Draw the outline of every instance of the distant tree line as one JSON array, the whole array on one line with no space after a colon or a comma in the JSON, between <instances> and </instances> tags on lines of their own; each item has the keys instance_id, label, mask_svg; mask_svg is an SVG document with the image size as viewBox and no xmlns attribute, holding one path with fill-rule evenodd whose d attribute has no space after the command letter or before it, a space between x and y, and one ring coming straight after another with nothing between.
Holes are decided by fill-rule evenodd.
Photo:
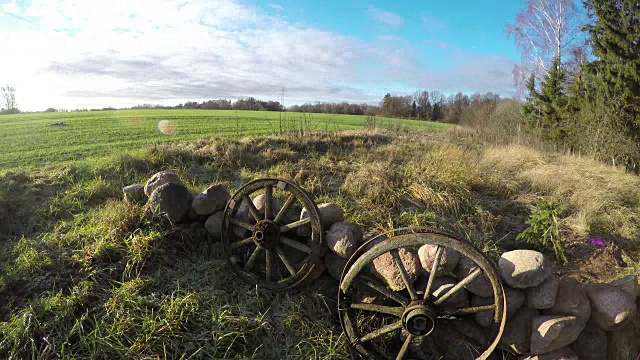
<instances>
[{"instance_id":1,"label":"distant tree line","mask_svg":"<svg viewBox=\"0 0 640 360\"><path fill-rule=\"evenodd\" d=\"M380 104L380 108L379 115L389 117L405 118L435 121L459 124L464 122L467 117L483 108L490 109L494 108L501 99L499 95L491 92L483 94L475 93L470 96L460 92L447 96L438 91L419 90L412 95L396 95L386 94Z\"/></svg>"},{"instance_id":2,"label":"distant tree line","mask_svg":"<svg viewBox=\"0 0 640 360\"><path fill-rule=\"evenodd\" d=\"M380 110L379 106L364 104L359 104L344 102L335 103L327 102L317 102L313 103L307 103L300 105L293 105L287 108L287 111L296 112L319 113L339 114L350 115L377 115Z\"/></svg>"}]
</instances>

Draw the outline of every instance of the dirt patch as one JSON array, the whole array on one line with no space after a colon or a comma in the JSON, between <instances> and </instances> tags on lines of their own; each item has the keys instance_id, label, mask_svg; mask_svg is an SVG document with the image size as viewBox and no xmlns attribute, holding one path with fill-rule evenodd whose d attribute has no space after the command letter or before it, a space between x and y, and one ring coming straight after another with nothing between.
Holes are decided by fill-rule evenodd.
<instances>
[{"instance_id":1,"label":"dirt patch","mask_svg":"<svg viewBox=\"0 0 640 360\"><path fill-rule=\"evenodd\" d=\"M559 271L564 274L574 278L581 282L591 282L596 283L603 282L607 282L615 279L622 269L628 266L624 261L622 255L622 250L614 245L609 245L605 247L599 247L589 244L586 239L578 240L577 239L564 243L565 249L565 253L571 264L564 267L558 267Z\"/></svg>"}]
</instances>

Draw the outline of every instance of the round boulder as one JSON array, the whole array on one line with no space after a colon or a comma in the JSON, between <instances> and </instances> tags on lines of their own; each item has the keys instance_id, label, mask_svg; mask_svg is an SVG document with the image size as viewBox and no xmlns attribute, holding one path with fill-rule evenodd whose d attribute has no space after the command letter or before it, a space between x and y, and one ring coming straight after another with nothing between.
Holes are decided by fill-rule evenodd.
<instances>
[{"instance_id":1,"label":"round boulder","mask_svg":"<svg viewBox=\"0 0 640 360\"><path fill-rule=\"evenodd\" d=\"M510 286L516 288L525 288L534 287L540 284L544 281L551 275L552 269L550 261L544 257L542 253L531 250L515 250L503 253L499 260L498 265L500 273L504 281Z\"/></svg>"},{"instance_id":2,"label":"round boulder","mask_svg":"<svg viewBox=\"0 0 640 360\"><path fill-rule=\"evenodd\" d=\"M450 248L445 247L442 254L438 267L436 271L436 276L447 274L452 272L456 266L460 258L460 253ZM431 272L436 256L438 245L427 244L419 248L418 253L422 267L427 271Z\"/></svg>"},{"instance_id":3,"label":"round boulder","mask_svg":"<svg viewBox=\"0 0 640 360\"><path fill-rule=\"evenodd\" d=\"M634 298L640 297L640 284L638 284L638 275L629 275L611 282L610 284L615 286L621 289L626 292Z\"/></svg>"},{"instance_id":4,"label":"round boulder","mask_svg":"<svg viewBox=\"0 0 640 360\"><path fill-rule=\"evenodd\" d=\"M348 259L362 243L363 235L361 226L357 224L348 222L339 222L334 224L333 224L327 232L325 238L327 245L335 254L345 259Z\"/></svg>"},{"instance_id":5,"label":"round boulder","mask_svg":"<svg viewBox=\"0 0 640 360\"><path fill-rule=\"evenodd\" d=\"M341 278L345 265L346 267L347 260L344 259L331 252L328 252L324 259L324 264L327 271L333 278L339 282Z\"/></svg>"},{"instance_id":6,"label":"round boulder","mask_svg":"<svg viewBox=\"0 0 640 360\"><path fill-rule=\"evenodd\" d=\"M483 273L478 277L477 277L464 287L465 289L478 296L485 297L493 296L493 288L489 278ZM465 256L461 256L454 271L456 278L460 281L474 271L478 265L471 259Z\"/></svg>"},{"instance_id":7,"label":"round boulder","mask_svg":"<svg viewBox=\"0 0 640 360\"><path fill-rule=\"evenodd\" d=\"M218 211L208 217L205 223L205 227L208 232L212 235L214 239L220 239L221 231L222 230L224 213L223 211Z\"/></svg>"},{"instance_id":8,"label":"round boulder","mask_svg":"<svg viewBox=\"0 0 640 360\"><path fill-rule=\"evenodd\" d=\"M524 307L518 310L506 323L503 335L500 341L500 344L518 354L524 354L529 352L531 344L532 322L539 314L539 310Z\"/></svg>"},{"instance_id":9,"label":"round boulder","mask_svg":"<svg viewBox=\"0 0 640 360\"><path fill-rule=\"evenodd\" d=\"M175 183L165 183L154 190L149 199L149 206L152 211L157 214L166 214L172 222L177 223L184 219L189 210L191 199L191 194L185 186Z\"/></svg>"},{"instance_id":10,"label":"round boulder","mask_svg":"<svg viewBox=\"0 0 640 360\"><path fill-rule=\"evenodd\" d=\"M582 286L575 279L566 277L559 280L557 293L555 303L551 308L544 310L544 315L571 315L575 316L585 323L588 321L591 316L591 307L590 302Z\"/></svg>"},{"instance_id":11,"label":"round boulder","mask_svg":"<svg viewBox=\"0 0 640 360\"><path fill-rule=\"evenodd\" d=\"M142 203L146 202L147 197L144 192L144 185L140 184L133 184L123 188L124 198L126 201Z\"/></svg>"},{"instance_id":12,"label":"round boulder","mask_svg":"<svg viewBox=\"0 0 640 360\"><path fill-rule=\"evenodd\" d=\"M322 227L324 230L328 229L335 223L344 221L344 213L341 207L334 203L322 203L317 206ZM298 228L297 231L298 236L311 236L311 226L307 225ZM302 209L300 216L300 220L304 219L309 217L308 213L306 209Z\"/></svg>"},{"instance_id":13,"label":"round boulder","mask_svg":"<svg viewBox=\"0 0 640 360\"><path fill-rule=\"evenodd\" d=\"M636 325L631 322L627 322L615 331L607 332L608 345L607 346L607 360L637 360L640 356L640 333L637 328Z\"/></svg>"},{"instance_id":14,"label":"round boulder","mask_svg":"<svg viewBox=\"0 0 640 360\"><path fill-rule=\"evenodd\" d=\"M606 333L593 322L589 322L573 344L569 345L578 356L580 360L599 360L606 359L607 355L607 338Z\"/></svg>"},{"instance_id":15,"label":"round boulder","mask_svg":"<svg viewBox=\"0 0 640 360\"><path fill-rule=\"evenodd\" d=\"M525 301L525 294L522 290L510 288L505 286L504 288L504 292L506 300L506 315L508 319L514 315L523 305ZM493 323L494 313L493 311L486 311L482 312L475 313L475 319L477 323L484 327L488 327ZM494 303L494 297L485 297L473 296L471 300L471 306L479 306L488 305Z\"/></svg>"},{"instance_id":16,"label":"round boulder","mask_svg":"<svg viewBox=\"0 0 640 360\"><path fill-rule=\"evenodd\" d=\"M617 326L636 315L637 310L635 300L626 292L610 284L586 284L585 289L592 306L592 318L604 331L609 331L615 330Z\"/></svg>"},{"instance_id":17,"label":"round boulder","mask_svg":"<svg viewBox=\"0 0 640 360\"><path fill-rule=\"evenodd\" d=\"M457 284L456 279L447 276L443 276L434 278L432 286L432 293L435 298L439 298L446 293ZM465 289L461 289L441 303L441 306L448 308L463 308L469 306L469 294ZM426 283L423 287L426 288ZM427 279L428 282L428 276Z\"/></svg>"},{"instance_id":18,"label":"round boulder","mask_svg":"<svg viewBox=\"0 0 640 360\"><path fill-rule=\"evenodd\" d=\"M171 183L181 184L181 183L177 174L173 172L169 171L160 171L152 176L146 183L144 186L144 194L149 197L150 197L154 190L164 184Z\"/></svg>"},{"instance_id":19,"label":"round boulder","mask_svg":"<svg viewBox=\"0 0 640 360\"><path fill-rule=\"evenodd\" d=\"M396 291L400 291L406 288L406 286L396 265L390 252L387 252L373 260L372 267L372 272L385 281L391 290ZM398 249L398 254L410 280L413 284L419 275L421 269L419 259L412 253L403 248Z\"/></svg>"},{"instance_id":20,"label":"round boulder","mask_svg":"<svg viewBox=\"0 0 640 360\"><path fill-rule=\"evenodd\" d=\"M584 329L585 325L581 320L574 316L548 315L543 315L533 319L532 324L531 345L530 352L533 354L542 354L557 350L574 342L578 337L581 331Z\"/></svg>"},{"instance_id":21,"label":"round boulder","mask_svg":"<svg viewBox=\"0 0 640 360\"><path fill-rule=\"evenodd\" d=\"M223 184L219 184L210 187L201 193L196 195L192 203L193 208L198 215L209 215L224 209L231 196Z\"/></svg>"},{"instance_id":22,"label":"round boulder","mask_svg":"<svg viewBox=\"0 0 640 360\"><path fill-rule=\"evenodd\" d=\"M547 309L552 307L555 303L559 284L559 280L556 275L552 274L542 283L534 287L526 289L527 306L538 309Z\"/></svg>"},{"instance_id":23,"label":"round boulder","mask_svg":"<svg viewBox=\"0 0 640 360\"><path fill-rule=\"evenodd\" d=\"M262 194L255 197L252 201L261 218L264 218L265 212L266 195ZM271 211L270 218L273 219L276 215L281 206L280 200L276 197L272 197L271 204ZM256 223L256 221L250 213L247 215L250 217L252 225Z\"/></svg>"},{"instance_id":24,"label":"round boulder","mask_svg":"<svg viewBox=\"0 0 640 360\"><path fill-rule=\"evenodd\" d=\"M567 347L563 347L561 348L547 353L536 355L532 355L524 357L519 360L582 360L582 357L578 357L578 356L571 348Z\"/></svg>"}]
</instances>

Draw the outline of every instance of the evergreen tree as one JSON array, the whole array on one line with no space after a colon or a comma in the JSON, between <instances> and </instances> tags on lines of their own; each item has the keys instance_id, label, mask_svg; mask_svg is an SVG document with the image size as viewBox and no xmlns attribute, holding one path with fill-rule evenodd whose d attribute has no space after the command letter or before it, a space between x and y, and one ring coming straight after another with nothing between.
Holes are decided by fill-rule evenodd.
<instances>
[{"instance_id":1,"label":"evergreen tree","mask_svg":"<svg viewBox=\"0 0 640 360\"><path fill-rule=\"evenodd\" d=\"M626 137L632 140L635 144L640 144L640 6L636 0L587 0L585 4L593 21L587 28L589 32L594 54L598 59L592 64L591 69L601 81L600 92L606 96L606 103L612 108L612 112L619 111L620 115L616 119L616 124ZM636 156L627 156L623 161L638 172L640 161L640 153Z\"/></svg>"},{"instance_id":2,"label":"evergreen tree","mask_svg":"<svg viewBox=\"0 0 640 360\"><path fill-rule=\"evenodd\" d=\"M536 88L535 77L533 73L528 80L526 86L529 94L526 103L523 107L524 115L528 118L531 125L538 130L542 138L550 142L556 146L571 145L567 143L567 139L572 129L570 125L568 108L569 100L565 90L566 78L566 74L560 65L560 59L556 57L538 92Z\"/></svg>"}]
</instances>

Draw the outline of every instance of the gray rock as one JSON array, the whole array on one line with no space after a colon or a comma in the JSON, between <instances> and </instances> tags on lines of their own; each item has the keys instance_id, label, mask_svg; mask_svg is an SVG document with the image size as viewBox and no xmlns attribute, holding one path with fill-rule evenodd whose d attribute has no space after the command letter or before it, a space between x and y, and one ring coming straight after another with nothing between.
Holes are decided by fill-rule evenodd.
<instances>
[{"instance_id":1,"label":"gray rock","mask_svg":"<svg viewBox=\"0 0 640 360\"><path fill-rule=\"evenodd\" d=\"M579 360L583 359L577 355L571 348L567 347L563 347L559 349L551 352L537 355L530 355L522 358L519 360ZM599 358L602 360L603 358Z\"/></svg>"},{"instance_id":2,"label":"gray rock","mask_svg":"<svg viewBox=\"0 0 640 360\"><path fill-rule=\"evenodd\" d=\"M311 271L307 276L308 277L304 278L300 285L309 285L313 283L321 277L325 270L325 268L324 263L322 259L318 259L315 264L315 265Z\"/></svg>"},{"instance_id":3,"label":"gray rock","mask_svg":"<svg viewBox=\"0 0 640 360\"><path fill-rule=\"evenodd\" d=\"M460 253L450 248L444 248L436 273L436 276L444 275L452 272L456 266L460 258ZM431 272L435 259L438 246L431 244L426 244L419 248L418 253L422 267L428 272Z\"/></svg>"},{"instance_id":4,"label":"gray rock","mask_svg":"<svg viewBox=\"0 0 640 360\"><path fill-rule=\"evenodd\" d=\"M324 259L324 264L327 271L335 280L340 281L345 265L346 267L347 260L340 257L331 252L329 252Z\"/></svg>"},{"instance_id":5,"label":"gray rock","mask_svg":"<svg viewBox=\"0 0 640 360\"><path fill-rule=\"evenodd\" d=\"M591 307L590 302L582 286L574 278L562 278L559 281L555 304L550 308L543 311L544 315L571 315L575 316L585 323L588 321L591 316Z\"/></svg>"},{"instance_id":6,"label":"gray rock","mask_svg":"<svg viewBox=\"0 0 640 360\"><path fill-rule=\"evenodd\" d=\"M253 217L249 214L248 205L243 201L238 208L236 212L233 217L234 218L241 221L253 224L255 224L255 219L252 223ZM235 235L238 239L244 239L248 237L251 233L250 231L239 226L234 225L230 225L230 227L233 231Z\"/></svg>"},{"instance_id":7,"label":"gray rock","mask_svg":"<svg viewBox=\"0 0 640 360\"><path fill-rule=\"evenodd\" d=\"M534 318L538 317L539 313L538 309L533 309L524 307L518 310L506 323L503 335L500 341L500 344L518 354L524 354L529 352L531 344L532 323Z\"/></svg>"},{"instance_id":8,"label":"gray rock","mask_svg":"<svg viewBox=\"0 0 640 360\"><path fill-rule=\"evenodd\" d=\"M388 252L373 260L372 269L371 269L373 273L385 281L391 290L396 291L400 291L406 288L406 286L395 263L391 254ZM415 281L419 275L421 269L419 260L417 256L403 248L399 248L398 253L411 282Z\"/></svg>"},{"instance_id":9,"label":"gray rock","mask_svg":"<svg viewBox=\"0 0 640 360\"><path fill-rule=\"evenodd\" d=\"M177 223L184 219L189 210L191 198L191 194L185 186L175 183L165 183L154 190L149 199L149 206L152 211L157 214L165 214L170 218L172 222Z\"/></svg>"},{"instance_id":10,"label":"gray rock","mask_svg":"<svg viewBox=\"0 0 640 360\"><path fill-rule=\"evenodd\" d=\"M635 315L637 310L635 300L626 292L610 284L589 284L584 287L591 303L592 311L592 318L603 330L608 331L615 330L617 326L621 324Z\"/></svg>"},{"instance_id":11,"label":"gray rock","mask_svg":"<svg viewBox=\"0 0 640 360\"><path fill-rule=\"evenodd\" d=\"M580 360L599 360L606 359L607 355L607 336L605 332L597 326L594 322L590 321L581 333L575 342L570 345L572 349L578 356Z\"/></svg>"},{"instance_id":12,"label":"gray rock","mask_svg":"<svg viewBox=\"0 0 640 360\"><path fill-rule=\"evenodd\" d=\"M152 176L146 183L144 187L144 194L149 197L150 197L154 190L164 184L168 183L172 183L181 184L181 183L177 174L173 172L169 171L160 171Z\"/></svg>"},{"instance_id":13,"label":"gray rock","mask_svg":"<svg viewBox=\"0 0 640 360\"><path fill-rule=\"evenodd\" d=\"M493 296L493 288L488 277L484 273L465 286L465 289L474 294L483 297L488 297ZM461 280L474 271L477 265L474 261L465 256L461 256L455 270L454 268L454 273L457 279Z\"/></svg>"},{"instance_id":14,"label":"gray rock","mask_svg":"<svg viewBox=\"0 0 640 360\"><path fill-rule=\"evenodd\" d=\"M432 293L435 298L439 298L446 293L457 284L456 279L447 276L435 277L432 286L433 291ZM469 296L468 292L464 289L460 289L455 293L447 299L440 304L445 308L463 308L469 306ZM426 288L426 284L424 284L424 288ZM428 282L428 276L427 279Z\"/></svg>"},{"instance_id":15,"label":"gray rock","mask_svg":"<svg viewBox=\"0 0 640 360\"><path fill-rule=\"evenodd\" d=\"M192 203L193 208L198 215L209 215L224 209L231 196L223 184L219 184L210 187L201 193L196 195Z\"/></svg>"},{"instance_id":16,"label":"gray rock","mask_svg":"<svg viewBox=\"0 0 640 360\"><path fill-rule=\"evenodd\" d=\"M261 219L260 220L264 218L265 213L265 209L266 197L264 194L259 194L261 195L256 196L252 201L255 207L258 212ZM271 202L271 213L269 218L273 219L277 214L278 209L280 209L281 205L280 200L274 196ZM256 223L256 221L248 211L248 216L250 217L252 225Z\"/></svg>"},{"instance_id":17,"label":"gray rock","mask_svg":"<svg viewBox=\"0 0 640 360\"><path fill-rule=\"evenodd\" d=\"M635 325L630 322L628 322L615 331L609 332L607 334L608 345L607 346L607 360L635 360L639 358L640 354L640 333Z\"/></svg>"},{"instance_id":18,"label":"gray rock","mask_svg":"<svg viewBox=\"0 0 640 360\"><path fill-rule=\"evenodd\" d=\"M146 201L147 197L144 192L144 185L140 184L133 184L123 188L124 198L127 201L140 203L144 203Z\"/></svg>"},{"instance_id":19,"label":"gray rock","mask_svg":"<svg viewBox=\"0 0 640 360\"><path fill-rule=\"evenodd\" d=\"M487 332L481 327L472 320L465 318L459 318L455 320L454 319L453 323L456 330L461 333L466 335L469 338L473 340L479 345L483 345L487 343Z\"/></svg>"},{"instance_id":20,"label":"gray rock","mask_svg":"<svg viewBox=\"0 0 640 360\"><path fill-rule=\"evenodd\" d=\"M616 280L611 282L610 284L617 287L626 292L634 298L640 297L640 284L638 284L638 275L629 275Z\"/></svg>"},{"instance_id":21,"label":"gray rock","mask_svg":"<svg viewBox=\"0 0 640 360\"><path fill-rule=\"evenodd\" d=\"M515 250L503 253L499 260L498 265L500 273L504 281L510 286L516 288L527 288L539 285L551 275L552 269L550 261L544 257L542 253L530 250Z\"/></svg>"},{"instance_id":22,"label":"gray rock","mask_svg":"<svg viewBox=\"0 0 640 360\"><path fill-rule=\"evenodd\" d=\"M328 247L337 255L345 259L348 259L362 243L363 237L361 226L357 224L348 222L339 222L332 225L327 232L325 238Z\"/></svg>"},{"instance_id":23,"label":"gray rock","mask_svg":"<svg viewBox=\"0 0 640 360\"><path fill-rule=\"evenodd\" d=\"M344 213L341 207L334 203L322 203L317 206L322 227L322 229L326 230L330 228L332 224L344 221ZM303 226L297 229L298 236L311 236L311 226L307 226ZM308 213L306 209L302 209L300 216L300 220L308 218Z\"/></svg>"},{"instance_id":24,"label":"gray rock","mask_svg":"<svg viewBox=\"0 0 640 360\"><path fill-rule=\"evenodd\" d=\"M224 212L222 211L218 211L208 217L205 223L205 227L208 232L212 235L214 239L220 239L223 224Z\"/></svg>"},{"instance_id":25,"label":"gray rock","mask_svg":"<svg viewBox=\"0 0 640 360\"><path fill-rule=\"evenodd\" d=\"M504 290L506 301L506 311L507 319L511 318L523 305L525 301L525 294L522 290L510 288L505 285ZM485 311L483 312L479 312L475 314L475 319L478 324L484 327L489 327L493 323L494 311ZM477 296L473 296L471 300L471 306L479 306L491 304L495 301L492 297L485 298Z\"/></svg>"},{"instance_id":26,"label":"gray rock","mask_svg":"<svg viewBox=\"0 0 640 360\"><path fill-rule=\"evenodd\" d=\"M530 352L533 354L542 354L557 350L570 344L576 340L583 329L585 325L581 320L574 316L550 315L543 315L533 319L532 324L531 345Z\"/></svg>"},{"instance_id":27,"label":"gray rock","mask_svg":"<svg viewBox=\"0 0 640 360\"><path fill-rule=\"evenodd\" d=\"M552 274L542 283L534 287L526 289L527 306L538 309L547 309L552 307L555 303L557 295L559 280L556 275Z\"/></svg>"}]
</instances>

